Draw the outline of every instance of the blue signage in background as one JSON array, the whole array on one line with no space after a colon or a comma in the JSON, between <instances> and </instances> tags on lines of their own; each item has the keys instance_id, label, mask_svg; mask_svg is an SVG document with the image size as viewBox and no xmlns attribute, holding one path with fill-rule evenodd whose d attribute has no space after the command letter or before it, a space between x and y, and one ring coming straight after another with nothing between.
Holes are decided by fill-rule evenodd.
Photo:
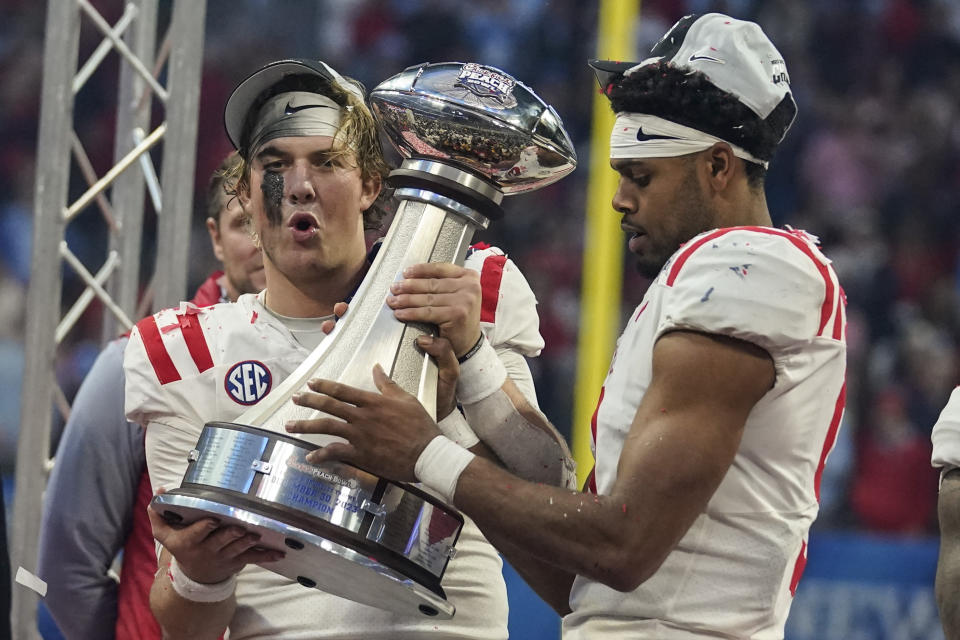
<instances>
[{"instance_id":1,"label":"blue signage in background","mask_svg":"<svg viewBox=\"0 0 960 640\"><path fill-rule=\"evenodd\" d=\"M936 538L886 538L859 534L817 533L811 535L807 568L798 588L786 628L786 640L944 640L933 593L939 542Z\"/></svg>"}]
</instances>

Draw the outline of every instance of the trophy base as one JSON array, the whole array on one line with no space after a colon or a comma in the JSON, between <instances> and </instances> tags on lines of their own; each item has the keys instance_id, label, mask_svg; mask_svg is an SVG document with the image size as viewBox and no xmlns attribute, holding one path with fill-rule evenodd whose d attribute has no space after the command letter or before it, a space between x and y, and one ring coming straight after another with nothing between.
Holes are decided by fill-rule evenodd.
<instances>
[{"instance_id":1,"label":"trophy base","mask_svg":"<svg viewBox=\"0 0 960 640\"><path fill-rule=\"evenodd\" d=\"M435 593L372 557L368 556L318 535L268 516L215 499L188 495L189 490L175 489L154 497L152 505L167 521L185 524L207 517L217 518L223 525L235 525L260 535L260 547L285 551L286 556L279 561L259 564L264 568L289 578L308 588L313 588L371 606L405 615L449 619L455 614L455 606L446 600L442 591Z\"/></svg>"}]
</instances>

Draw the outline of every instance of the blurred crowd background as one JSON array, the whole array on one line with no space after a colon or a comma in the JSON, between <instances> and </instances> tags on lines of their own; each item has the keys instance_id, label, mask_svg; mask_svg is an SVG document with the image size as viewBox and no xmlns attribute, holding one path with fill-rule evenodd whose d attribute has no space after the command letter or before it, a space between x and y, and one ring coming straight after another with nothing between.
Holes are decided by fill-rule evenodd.
<instances>
[{"instance_id":1,"label":"blurred crowd background","mask_svg":"<svg viewBox=\"0 0 960 640\"><path fill-rule=\"evenodd\" d=\"M659 35L683 14L716 10L761 23L785 57L801 113L772 163L766 189L775 224L802 228L820 237L824 251L833 259L847 295L849 324L848 405L843 428L824 475L819 529L844 529L916 536L936 533L937 474L930 466L930 431L958 378L960 329L960 3L955 0L644 0L636 32L636 59L642 59ZM412 63L471 60L501 67L536 90L562 117L578 150L581 168L566 179L534 195L507 199L507 217L476 238L502 246L523 270L537 295L546 350L533 364L541 405L561 430L569 435L577 337L592 94L598 87L584 61L595 56L597 3L572 0L208 0L196 176L197 200L190 292L213 267L199 207L206 179L230 148L222 126L222 107L233 85L265 62L284 57L319 57L371 87ZM0 365L0 464L9 491L19 425L25 297L29 279L36 146L46 3L35 0L4 0L0 8ZM75 127L100 176L111 166L116 104L117 57L112 56L105 72L96 74L77 96ZM100 348L100 308L94 305L61 348L56 375L70 399ZM108 233L93 206L68 227L69 244L93 272L103 263ZM648 283L635 273L627 256L621 314L625 318L642 297ZM122 12L121 0L96 0L91 3L113 24ZM70 305L83 288L78 278L64 270L64 306ZM80 61L87 57L103 36L87 25L82 32ZM86 189L79 172L73 171L72 198ZM151 246L146 244L143 264L152 265ZM160 0L161 11L169 12L169 0Z\"/></svg>"}]
</instances>

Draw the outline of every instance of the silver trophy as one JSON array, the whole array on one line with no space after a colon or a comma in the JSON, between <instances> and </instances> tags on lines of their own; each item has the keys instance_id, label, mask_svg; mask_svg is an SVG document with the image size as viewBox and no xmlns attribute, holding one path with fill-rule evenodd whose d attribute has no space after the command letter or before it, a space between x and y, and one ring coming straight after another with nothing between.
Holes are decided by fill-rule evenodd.
<instances>
[{"instance_id":1,"label":"silver trophy","mask_svg":"<svg viewBox=\"0 0 960 640\"><path fill-rule=\"evenodd\" d=\"M333 379L359 388L375 389L371 371L378 362L401 387L417 396L431 415L435 415L437 366L414 345L418 335L437 332L435 327L397 321L385 301L392 283L402 278L404 268L420 262L462 263L474 233L502 215L502 196L531 191L561 179L576 167L576 154L557 114L532 91L499 69L473 63L443 63L415 65L378 85L369 95L373 115L404 161L388 178L400 203L388 234L346 313L333 331L284 382L232 423L207 423L193 452L181 487L154 498L154 506L170 521L184 523L211 516L259 533L261 546L285 550L285 559L261 565L302 584L376 607L417 616L452 617L456 609L446 598L440 582L464 521L458 512L418 487L389 481L342 463L309 464L304 458L310 450L337 440L326 436L289 437L283 427L285 421L315 418L320 413L293 404L290 397L314 377Z\"/></svg>"}]
</instances>

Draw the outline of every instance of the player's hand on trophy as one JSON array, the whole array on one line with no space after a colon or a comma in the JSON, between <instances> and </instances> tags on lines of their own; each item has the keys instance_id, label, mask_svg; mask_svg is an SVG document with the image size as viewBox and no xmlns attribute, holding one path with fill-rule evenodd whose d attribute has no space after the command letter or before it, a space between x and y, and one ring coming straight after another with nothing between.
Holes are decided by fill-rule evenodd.
<instances>
[{"instance_id":1,"label":"player's hand on trophy","mask_svg":"<svg viewBox=\"0 0 960 640\"><path fill-rule=\"evenodd\" d=\"M404 270L404 279L393 283L390 288L391 294L387 299L387 305L394 310L395 317L401 321L426 322L438 326L441 336L449 340L457 356L463 355L480 339L481 286L479 273L475 270L447 263L426 263L411 266Z\"/></svg>"},{"instance_id":2,"label":"player's hand on trophy","mask_svg":"<svg viewBox=\"0 0 960 640\"><path fill-rule=\"evenodd\" d=\"M456 407L456 389L459 376L459 363L450 341L445 338L424 335L417 338L417 344L424 352L433 357L438 366L438 382L436 411L437 421L441 420L451 413ZM327 334L331 333L335 326L336 321L343 317L350 306L345 302L338 302L334 307L335 320L326 320L320 327Z\"/></svg>"},{"instance_id":3,"label":"player's hand on trophy","mask_svg":"<svg viewBox=\"0 0 960 640\"><path fill-rule=\"evenodd\" d=\"M333 308L335 319L325 320L321 325L321 330L326 334L331 333L335 327L337 321L345 314L349 307L348 302L337 302Z\"/></svg>"},{"instance_id":4,"label":"player's hand on trophy","mask_svg":"<svg viewBox=\"0 0 960 640\"><path fill-rule=\"evenodd\" d=\"M422 350L433 358L438 367L438 375L436 409L436 421L442 420L455 410L457 405L456 394L457 384L459 377L459 365L453 347L447 338L424 335L417 338L417 344Z\"/></svg>"},{"instance_id":5,"label":"player's hand on trophy","mask_svg":"<svg viewBox=\"0 0 960 640\"><path fill-rule=\"evenodd\" d=\"M203 518L185 526L170 525L151 505L147 509L154 536L177 561L180 569L186 576L197 582L211 584L220 582L239 572L246 564L277 561L284 557L284 552L256 546L260 536L236 526L221 526L214 518Z\"/></svg>"},{"instance_id":6,"label":"player's hand on trophy","mask_svg":"<svg viewBox=\"0 0 960 640\"><path fill-rule=\"evenodd\" d=\"M312 391L295 394L292 399L295 404L317 410L335 417L288 421L285 426L288 432L326 434L340 437L348 441L333 443L319 448L307 455L307 461L316 464L329 460L342 461L362 468L372 473L398 481L415 482L414 468L419 455L430 441L440 433L436 424L416 397L406 392L389 377L378 364L374 367L373 376L378 392L366 391L329 380L313 379L307 383Z\"/></svg>"}]
</instances>

